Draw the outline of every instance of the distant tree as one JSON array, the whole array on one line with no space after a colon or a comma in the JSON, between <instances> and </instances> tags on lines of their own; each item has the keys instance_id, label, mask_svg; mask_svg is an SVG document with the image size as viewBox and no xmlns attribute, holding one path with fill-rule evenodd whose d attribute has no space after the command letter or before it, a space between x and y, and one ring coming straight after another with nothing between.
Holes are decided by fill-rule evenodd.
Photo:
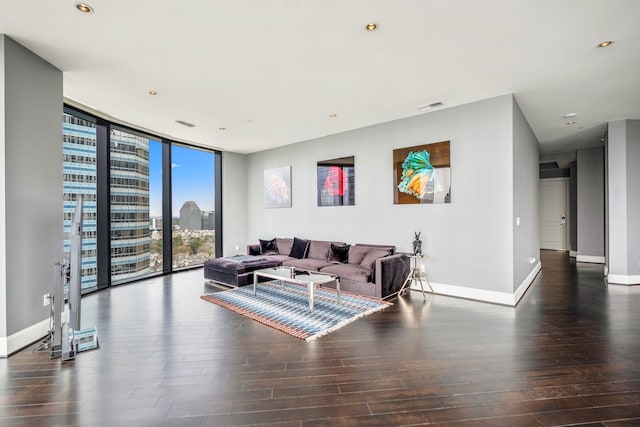
<instances>
[{"instance_id":1,"label":"distant tree","mask_svg":"<svg viewBox=\"0 0 640 427\"><path fill-rule=\"evenodd\" d=\"M189 246L191 250L191 254L195 255L197 254L199 249L204 243L201 238L197 237L193 238L192 238L189 244Z\"/></svg>"},{"instance_id":2,"label":"distant tree","mask_svg":"<svg viewBox=\"0 0 640 427\"><path fill-rule=\"evenodd\" d=\"M154 253L160 253L162 252L163 244L163 240L161 239L157 240L151 240L150 249L151 252Z\"/></svg>"}]
</instances>

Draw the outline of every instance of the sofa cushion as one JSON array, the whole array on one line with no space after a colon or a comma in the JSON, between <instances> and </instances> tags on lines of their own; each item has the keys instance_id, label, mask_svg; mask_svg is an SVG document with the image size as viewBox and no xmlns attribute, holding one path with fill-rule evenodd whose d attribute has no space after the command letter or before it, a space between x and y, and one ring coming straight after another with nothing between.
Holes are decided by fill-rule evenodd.
<instances>
[{"instance_id":1,"label":"sofa cushion","mask_svg":"<svg viewBox=\"0 0 640 427\"><path fill-rule=\"evenodd\" d=\"M294 259L285 254L274 254L272 255L265 255L263 256L265 259L277 261L280 263L281 263L287 260Z\"/></svg>"},{"instance_id":2,"label":"sofa cushion","mask_svg":"<svg viewBox=\"0 0 640 427\"><path fill-rule=\"evenodd\" d=\"M366 244L358 243L353 245L353 246L357 246L365 248L369 248L369 250L374 248L377 249L382 249L390 251L390 254L395 254L395 249L396 249L394 245L390 245L370 244Z\"/></svg>"},{"instance_id":3,"label":"sofa cushion","mask_svg":"<svg viewBox=\"0 0 640 427\"><path fill-rule=\"evenodd\" d=\"M294 258L301 259L306 258L310 244L309 240L301 239L294 237L293 244L289 256Z\"/></svg>"},{"instance_id":4,"label":"sofa cushion","mask_svg":"<svg viewBox=\"0 0 640 427\"><path fill-rule=\"evenodd\" d=\"M283 261L282 266L293 267L299 269L313 271L318 271L322 268L331 265L326 259L305 258L303 259L290 258Z\"/></svg>"},{"instance_id":5,"label":"sofa cushion","mask_svg":"<svg viewBox=\"0 0 640 427\"><path fill-rule=\"evenodd\" d=\"M341 280L349 280L357 282L361 282L366 283L371 281L372 270L360 267L359 265L347 264L331 264L327 266L320 269L321 272L334 274L340 277Z\"/></svg>"},{"instance_id":6,"label":"sofa cushion","mask_svg":"<svg viewBox=\"0 0 640 427\"><path fill-rule=\"evenodd\" d=\"M361 261L360 266L367 269L373 269L375 264L376 259L380 258L385 257L392 253L388 250L376 248L371 248L367 253Z\"/></svg>"},{"instance_id":7,"label":"sofa cushion","mask_svg":"<svg viewBox=\"0 0 640 427\"><path fill-rule=\"evenodd\" d=\"M271 240L265 240L259 239L260 247L260 253L264 255L277 254L278 254L278 250L276 242L275 238Z\"/></svg>"},{"instance_id":8,"label":"sofa cushion","mask_svg":"<svg viewBox=\"0 0 640 427\"><path fill-rule=\"evenodd\" d=\"M348 263L348 258L350 247L350 245L338 245L331 243L328 255L327 260L332 263Z\"/></svg>"},{"instance_id":9,"label":"sofa cushion","mask_svg":"<svg viewBox=\"0 0 640 427\"><path fill-rule=\"evenodd\" d=\"M357 264L359 265L362 261L367 252L372 248L365 246L354 245L350 247L348 257L348 264Z\"/></svg>"},{"instance_id":10,"label":"sofa cushion","mask_svg":"<svg viewBox=\"0 0 640 427\"><path fill-rule=\"evenodd\" d=\"M276 238L276 245L278 249L278 253L282 255L286 255L288 256L291 250L293 242L293 239L289 238Z\"/></svg>"},{"instance_id":11,"label":"sofa cushion","mask_svg":"<svg viewBox=\"0 0 640 427\"><path fill-rule=\"evenodd\" d=\"M329 241L311 240L310 243L307 258L313 258L327 260L330 248L330 246L333 242Z\"/></svg>"}]
</instances>

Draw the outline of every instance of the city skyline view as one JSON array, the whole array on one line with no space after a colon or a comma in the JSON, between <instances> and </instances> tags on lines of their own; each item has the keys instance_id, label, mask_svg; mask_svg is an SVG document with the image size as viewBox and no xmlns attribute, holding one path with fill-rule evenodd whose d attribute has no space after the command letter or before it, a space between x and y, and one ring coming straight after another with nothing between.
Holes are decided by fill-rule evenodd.
<instances>
[{"instance_id":1,"label":"city skyline view","mask_svg":"<svg viewBox=\"0 0 640 427\"><path fill-rule=\"evenodd\" d=\"M182 206L186 201L194 201L202 211L214 211L215 201L214 153L186 147L172 146L172 217L178 217ZM149 189L150 193L149 210L150 217L162 217L162 143L150 139L149 150Z\"/></svg>"},{"instance_id":2,"label":"city skyline view","mask_svg":"<svg viewBox=\"0 0 640 427\"><path fill-rule=\"evenodd\" d=\"M97 144L109 144L109 170L105 177L109 180L109 195L110 203L108 248L110 284L120 284L165 269L166 260L163 254L163 230L153 218L162 217L162 159L164 143L130 131L114 127L103 140L99 138L94 121L70 112L63 113L63 181L64 203L63 207L64 251L68 253L71 245L70 236L72 218L79 195L83 195L82 248L82 290L85 292L98 286L98 226L97 205L99 172L97 168ZM171 191L164 195L172 199L172 216L180 219L180 227L168 231L172 246L170 269L199 265L215 255L215 218L213 214L215 203L215 153L204 150L171 144Z\"/></svg>"}]
</instances>

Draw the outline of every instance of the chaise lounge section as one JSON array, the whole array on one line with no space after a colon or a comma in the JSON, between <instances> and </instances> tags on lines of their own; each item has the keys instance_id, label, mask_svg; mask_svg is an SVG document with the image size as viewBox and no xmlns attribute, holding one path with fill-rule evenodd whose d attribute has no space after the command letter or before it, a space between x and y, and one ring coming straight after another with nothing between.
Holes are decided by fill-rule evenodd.
<instances>
[{"instance_id":1,"label":"chaise lounge section","mask_svg":"<svg viewBox=\"0 0 640 427\"><path fill-rule=\"evenodd\" d=\"M410 260L405 254L397 254L395 246L391 245L357 244L349 245L344 242L299 239L295 238L277 238L270 240L262 240L257 244L248 244L247 249L247 254L261 257L267 260L277 262L281 265L307 270L339 275L341 290L361 295L379 298L388 298L395 295L400 289L410 270Z\"/></svg>"}]
</instances>

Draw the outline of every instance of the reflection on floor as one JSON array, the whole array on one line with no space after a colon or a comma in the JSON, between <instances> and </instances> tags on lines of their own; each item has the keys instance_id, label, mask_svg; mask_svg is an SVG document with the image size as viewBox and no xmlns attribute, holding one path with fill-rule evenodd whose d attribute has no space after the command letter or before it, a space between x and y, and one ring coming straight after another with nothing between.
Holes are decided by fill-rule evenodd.
<instances>
[{"instance_id":1,"label":"reflection on floor","mask_svg":"<svg viewBox=\"0 0 640 427\"><path fill-rule=\"evenodd\" d=\"M0 361L0 424L10 426L32 425L205 426L245 425L312 426L482 425L513 426L582 424L616 426L640 425L640 287L606 286L601 265L571 263L565 252L542 251L542 273L516 308L438 296L424 298L415 291L396 300L391 308L359 320L331 334L308 344L199 299L200 295L220 289L204 284L202 269L117 287L87 296L83 301L83 324L98 326L101 349L79 354L74 362L50 361L47 353L32 353L31 348Z\"/></svg>"}]
</instances>

